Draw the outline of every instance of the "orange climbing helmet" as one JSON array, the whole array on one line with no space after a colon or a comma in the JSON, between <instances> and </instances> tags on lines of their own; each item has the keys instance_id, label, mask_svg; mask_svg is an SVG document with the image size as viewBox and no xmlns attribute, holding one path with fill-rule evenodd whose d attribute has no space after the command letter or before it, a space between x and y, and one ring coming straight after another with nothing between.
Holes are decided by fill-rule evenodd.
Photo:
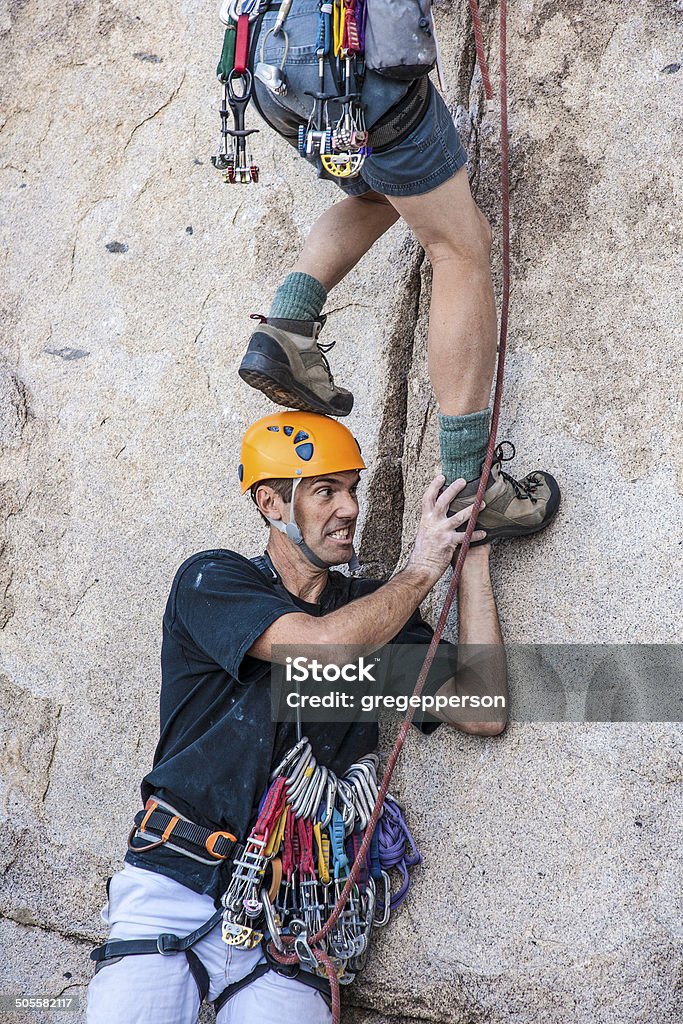
<instances>
[{"instance_id":1,"label":"orange climbing helmet","mask_svg":"<svg viewBox=\"0 0 683 1024\"><path fill-rule=\"evenodd\" d=\"M274 414L261 418L247 430L242 440L241 459L238 472L242 493L246 493L254 484L267 479L297 479L366 468L358 443L349 429L334 419L315 413L289 411Z\"/></svg>"}]
</instances>

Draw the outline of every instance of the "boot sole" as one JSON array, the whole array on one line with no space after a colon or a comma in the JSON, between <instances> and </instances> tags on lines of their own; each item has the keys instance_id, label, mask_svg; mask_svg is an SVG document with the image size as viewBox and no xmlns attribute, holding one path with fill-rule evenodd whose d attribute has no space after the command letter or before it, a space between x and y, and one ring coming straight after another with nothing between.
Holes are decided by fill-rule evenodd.
<instances>
[{"instance_id":1,"label":"boot sole","mask_svg":"<svg viewBox=\"0 0 683 1024\"><path fill-rule=\"evenodd\" d=\"M325 402L297 382L286 365L276 363L262 353L247 353L243 359L238 372L241 379L250 386L260 391L276 404L297 410L314 412L335 417L341 417L349 414L353 406L353 396L351 396L348 408L340 409Z\"/></svg>"},{"instance_id":2,"label":"boot sole","mask_svg":"<svg viewBox=\"0 0 683 1024\"><path fill-rule=\"evenodd\" d=\"M542 531L552 522L559 510L561 499L561 494L558 484L550 475L546 473L546 479L549 485L551 493L547 506L550 510L543 522L533 527L517 525L504 526L487 530L487 537L482 540L471 542L470 547L473 547L504 540L530 536Z\"/></svg>"}]
</instances>

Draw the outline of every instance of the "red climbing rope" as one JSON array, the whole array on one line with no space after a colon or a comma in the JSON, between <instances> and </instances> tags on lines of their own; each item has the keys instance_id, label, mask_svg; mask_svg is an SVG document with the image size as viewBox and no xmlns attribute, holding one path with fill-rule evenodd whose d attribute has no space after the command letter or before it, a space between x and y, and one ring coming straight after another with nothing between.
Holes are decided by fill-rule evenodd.
<instances>
[{"instance_id":1,"label":"red climbing rope","mask_svg":"<svg viewBox=\"0 0 683 1024\"><path fill-rule=\"evenodd\" d=\"M476 53L477 61L482 78L486 99L491 100L494 94L489 75L488 66L485 55L482 30L480 17L477 0L469 0L469 6L475 39Z\"/></svg>"},{"instance_id":2,"label":"red climbing rope","mask_svg":"<svg viewBox=\"0 0 683 1024\"><path fill-rule=\"evenodd\" d=\"M445 628L450 610L456 595L461 573L486 488L494 454L502 397L508 323L510 275L509 270L509 195L506 38L507 0L500 0L500 106L502 221L502 266L503 276L498 360L490 434L482 474L463 542L460 547L444 603L414 689L414 696L420 696ZM388 760L374 809L349 875L333 911L321 929L307 940L316 960L325 968L331 986L333 1024L339 1024L340 1016L339 985L333 962L325 952L314 947L324 939L337 922L360 872L365 865L367 853L395 769L416 709L412 706L407 712ZM477 57L487 100L493 96L484 50L477 0L469 0L477 50ZM280 964L295 965L299 959L295 953L280 953L271 942L269 952ZM285 945L292 946L295 940L289 936L281 936Z\"/></svg>"}]
</instances>

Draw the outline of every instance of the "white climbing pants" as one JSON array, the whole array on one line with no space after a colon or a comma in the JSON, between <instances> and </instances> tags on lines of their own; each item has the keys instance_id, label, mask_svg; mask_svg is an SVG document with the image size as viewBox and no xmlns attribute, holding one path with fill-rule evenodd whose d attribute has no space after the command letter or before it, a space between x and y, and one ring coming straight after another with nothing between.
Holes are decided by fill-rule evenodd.
<instances>
[{"instance_id":1,"label":"white climbing pants","mask_svg":"<svg viewBox=\"0 0 683 1024\"><path fill-rule=\"evenodd\" d=\"M128 956L100 967L88 988L87 1024L196 1024L200 1005L199 993L184 952L168 956L157 954ZM103 921L110 926L110 939L155 938L164 931L183 936L195 930L215 913L213 901L207 896L198 894L170 878L126 864L111 880L108 903L101 913ZM320 992L270 971L232 996L217 1016L217 1024L328 1024L332 1015ZM234 949L221 941L220 924L192 947L208 972L210 983L208 999L213 1000L229 985L245 977L263 958L260 948L250 951Z\"/></svg>"}]
</instances>

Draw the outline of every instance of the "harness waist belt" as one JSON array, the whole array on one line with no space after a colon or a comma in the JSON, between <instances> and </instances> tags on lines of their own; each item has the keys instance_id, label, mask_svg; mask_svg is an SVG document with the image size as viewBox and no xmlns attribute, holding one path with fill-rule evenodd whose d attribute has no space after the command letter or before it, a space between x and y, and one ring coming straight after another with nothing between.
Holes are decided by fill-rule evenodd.
<instances>
[{"instance_id":1,"label":"harness waist belt","mask_svg":"<svg viewBox=\"0 0 683 1024\"><path fill-rule=\"evenodd\" d=\"M368 143L375 155L401 143L417 126L423 118L430 100L430 81L425 75L416 81L410 88L403 99L393 107L376 122L369 131Z\"/></svg>"},{"instance_id":2,"label":"harness waist belt","mask_svg":"<svg viewBox=\"0 0 683 1024\"><path fill-rule=\"evenodd\" d=\"M163 845L200 861L211 864L232 858L238 845L237 837L228 831L213 831L182 816L169 805L157 799L151 798L146 802L145 809L135 815L133 828L128 839L128 847L132 852L141 853ZM132 846L133 838L150 841L144 846Z\"/></svg>"}]
</instances>

